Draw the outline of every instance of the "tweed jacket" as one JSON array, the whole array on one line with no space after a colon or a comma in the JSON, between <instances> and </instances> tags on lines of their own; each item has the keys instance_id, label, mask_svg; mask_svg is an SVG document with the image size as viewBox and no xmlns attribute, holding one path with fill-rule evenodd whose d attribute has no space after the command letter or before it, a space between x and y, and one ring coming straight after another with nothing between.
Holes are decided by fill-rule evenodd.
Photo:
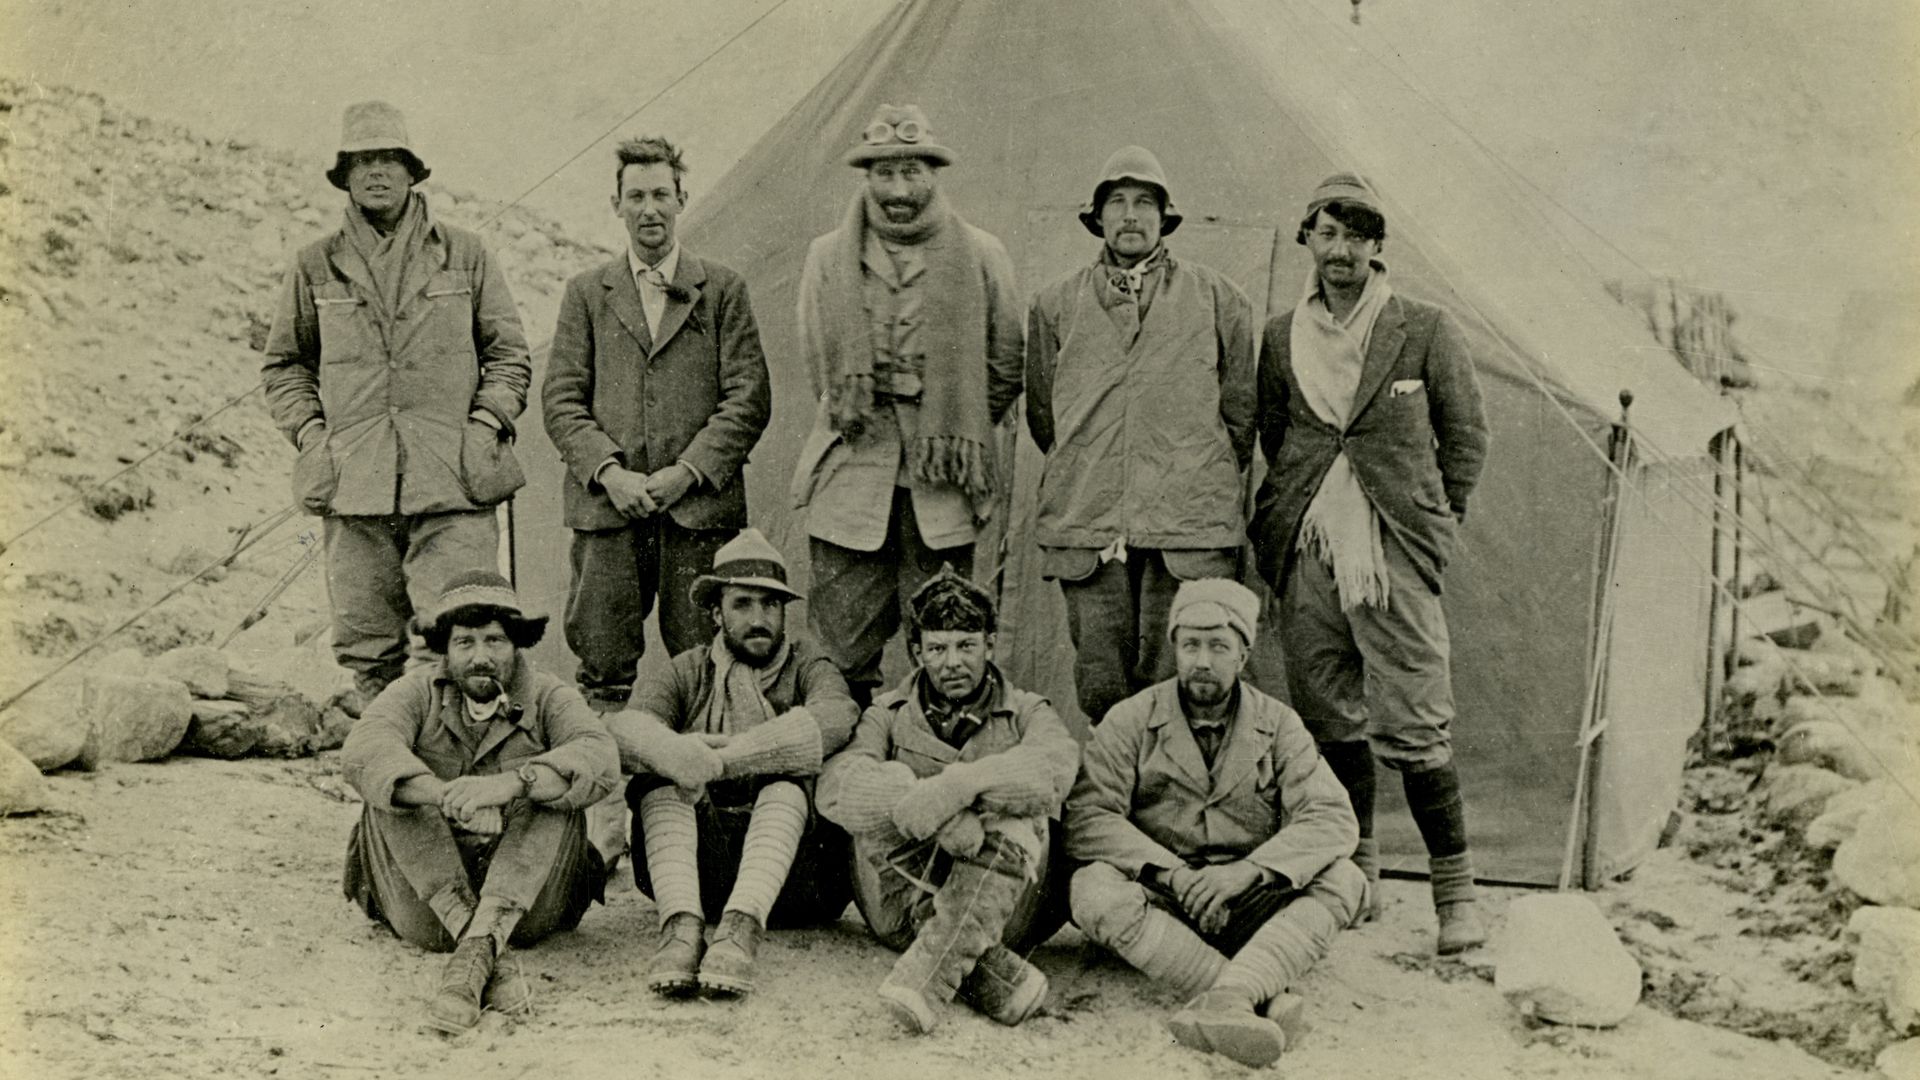
<instances>
[{"instance_id":1,"label":"tweed jacket","mask_svg":"<svg viewBox=\"0 0 1920 1080\"><path fill-rule=\"evenodd\" d=\"M666 512L678 526L697 529L743 528L747 523L744 465L772 415L769 373L744 280L724 265L697 257L683 248L672 285L684 298L669 296L656 341L648 332L643 304L625 254L569 280L562 300L541 396L545 430L565 461L564 524L577 531L622 528L628 521L593 477L610 456L634 471L651 472L685 459L703 479Z\"/></svg>"},{"instance_id":2,"label":"tweed jacket","mask_svg":"<svg viewBox=\"0 0 1920 1080\"><path fill-rule=\"evenodd\" d=\"M326 421L325 438L312 438L300 452L294 470L294 498L310 513L326 515L419 514L470 510L501 502L525 482L510 443L532 374L527 346L507 283L475 234L433 220L429 213L423 248L407 265L397 310L385 317L364 263L351 255L344 227L301 250L287 276L266 345L262 379L273 422L292 441L312 419ZM468 419L476 408L499 421L501 430Z\"/></svg>"},{"instance_id":3,"label":"tweed jacket","mask_svg":"<svg viewBox=\"0 0 1920 1080\"><path fill-rule=\"evenodd\" d=\"M1364 359L1352 418L1343 432L1318 418L1303 396L1290 361L1291 309L1268 321L1263 337L1259 379L1258 431L1270 467L1258 494L1249 534L1257 550L1260 570L1276 593L1281 592L1305 511L1337 455L1344 449L1365 494L1429 586L1438 593L1458 527L1486 458L1490 438L1474 369L1461 330L1442 308L1395 294L1378 314Z\"/></svg>"},{"instance_id":4,"label":"tweed jacket","mask_svg":"<svg viewBox=\"0 0 1920 1080\"><path fill-rule=\"evenodd\" d=\"M1087 744L1080 772L1066 805L1066 849L1075 860L1105 862L1134 877L1151 865L1165 869L1246 859L1301 888L1337 860L1351 856L1358 842L1358 823L1343 786L1318 753L1313 739L1294 710L1243 681L1238 685L1239 707L1210 770L1183 714L1175 680L1165 680L1115 705Z\"/></svg>"},{"instance_id":5,"label":"tweed jacket","mask_svg":"<svg viewBox=\"0 0 1920 1080\"><path fill-rule=\"evenodd\" d=\"M1163 549L1238 549L1245 528L1242 474L1253 458L1256 370L1250 302L1236 285L1210 267L1169 256L1159 285L1133 342L1123 338L1099 300L1108 268L1099 263L1083 267L1037 294L1031 308L1026 356L1026 416L1029 432L1046 456L1039 485L1034 537L1044 547L1100 549L1123 537L1130 546Z\"/></svg>"},{"instance_id":6,"label":"tweed jacket","mask_svg":"<svg viewBox=\"0 0 1920 1080\"><path fill-rule=\"evenodd\" d=\"M467 720L459 687L446 676L443 663L411 670L371 701L345 741L341 753L344 775L370 808L401 811L393 802L394 787L410 778L431 774L442 780L512 772L529 763L547 764L569 782L569 789L546 806L560 810L583 810L611 792L620 774L615 743L599 717L571 684L535 668L523 652L506 688L511 711L478 727Z\"/></svg>"}]
</instances>

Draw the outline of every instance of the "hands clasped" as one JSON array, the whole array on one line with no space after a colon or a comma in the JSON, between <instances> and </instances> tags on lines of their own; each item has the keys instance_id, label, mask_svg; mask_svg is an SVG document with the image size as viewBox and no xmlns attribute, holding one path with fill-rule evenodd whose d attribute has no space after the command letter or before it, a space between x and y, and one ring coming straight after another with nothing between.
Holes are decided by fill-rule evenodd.
<instances>
[{"instance_id":1,"label":"hands clasped","mask_svg":"<svg viewBox=\"0 0 1920 1080\"><path fill-rule=\"evenodd\" d=\"M1259 867L1244 860L1197 868L1179 867L1165 874L1165 881L1181 907L1204 933L1216 934L1226 927L1232 902L1262 882L1264 875Z\"/></svg>"}]
</instances>

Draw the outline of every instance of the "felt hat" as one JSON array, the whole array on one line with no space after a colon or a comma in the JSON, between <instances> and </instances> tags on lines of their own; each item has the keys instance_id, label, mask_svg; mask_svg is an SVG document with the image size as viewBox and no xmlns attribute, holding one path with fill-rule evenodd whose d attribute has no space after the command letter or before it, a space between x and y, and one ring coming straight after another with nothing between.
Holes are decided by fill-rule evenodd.
<instances>
[{"instance_id":1,"label":"felt hat","mask_svg":"<svg viewBox=\"0 0 1920 1080\"><path fill-rule=\"evenodd\" d=\"M915 105L897 106L882 103L862 132L861 142L846 153L845 160L848 165L863 169L880 160L919 158L938 166L951 165L955 160L953 151L937 143L922 109Z\"/></svg>"},{"instance_id":2,"label":"felt hat","mask_svg":"<svg viewBox=\"0 0 1920 1080\"><path fill-rule=\"evenodd\" d=\"M430 171L411 147L402 112L384 101L367 101L348 105L343 114L341 143L334 166L325 173L333 187L347 191L347 178L351 155L358 152L377 150L398 150L404 155L414 185L430 177Z\"/></svg>"},{"instance_id":3,"label":"felt hat","mask_svg":"<svg viewBox=\"0 0 1920 1080\"><path fill-rule=\"evenodd\" d=\"M437 599L421 620L423 626L432 630L441 629L450 616L465 608L474 607L496 608L506 612L509 619L533 628L536 641L549 621L546 615L529 615L522 606L512 585L505 577L492 570L472 570L457 574L448 580Z\"/></svg>"},{"instance_id":4,"label":"felt hat","mask_svg":"<svg viewBox=\"0 0 1920 1080\"><path fill-rule=\"evenodd\" d=\"M1179 627L1209 629L1227 626L1238 632L1250 650L1256 640L1260 605L1258 596L1241 583L1223 578L1206 578L1181 583L1170 606L1168 628L1169 639Z\"/></svg>"},{"instance_id":5,"label":"felt hat","mask_svg":"<svg viewBox=\"0 0 1920 1080\"><path fill-rule=\"evenodd\" d=\"M1341 172L1328 177L1317 186L1310 199L1304 217L1310 219L1324 206L1335 201L1362 206L1372 210L1384 218L1385 212L1373 187L1366 178L1357 173Z\"/></svg>"},{"instance_id":6,"label":"felt hat","mask_svg":"<svg viewBox=\"0 0 1920 1080\"><path fill-rule=\"evenodd\" d=\"M1105 237L1100 220L1100 210L1112 187L1123 181L1131 181L1148 185L1157 189L1160 195L1162 220L1161 235L1166 237L1176 231L1183 219L1173 203L1164 170L1154 154L1140 146L1126 146L1117 151L1108 159L1095 183L1091 200L1082 207L1078 217L1085 228L1096 237Z\"/></svg>"},{"instance_id":7,"label":"felt hat","mask_svg":"<svg viewBox=\"0 0 1920 1080\"><path fill-rule=\"evenodd\" d=\"M728 585L755 587L779 594L786 602L804 598L789 586L786 564L781 554L757 528L746 528L716 551L711 573L697 577L688 590L694 605L704 608L711 606L720 589Z\"/></svg>"}]
</instances>

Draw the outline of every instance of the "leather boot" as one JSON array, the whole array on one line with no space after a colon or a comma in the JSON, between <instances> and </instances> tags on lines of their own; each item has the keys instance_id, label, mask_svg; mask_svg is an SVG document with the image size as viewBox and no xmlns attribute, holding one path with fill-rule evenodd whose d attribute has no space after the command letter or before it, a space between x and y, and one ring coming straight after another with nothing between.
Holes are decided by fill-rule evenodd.
<instances>
[{"instance_id":1,"label":"leather boot","mask_svg":"<svg viewBox=\"0 0 1920 1080\"><path fill-rule=\"evenodd\" d=\"M712 943L699 967L698 982L700 989L711 997L739 997L750 993L755 987L753 972L758 943L764 928L752 915L739 911L729 910L724 912L715 932Z\"/></svg>"},{"instance_id":2,"label":"leather boot","mask_svg":"<svg viewBox=\"0 0 1920 1080\"><path fill-rule=\"evenodd\" d=\"M532 1001L531 986L523 971L516 953L502 946L496 959L492 973L486 985L483 1001L485 1006L505 1014L516 1015L530 1012Z\"/></svg>"},{"instance_id":3,"label":"leather boot","mask_svg":"<svg viewBox=\"0 0 1920 1080\"><path fill-rule=\"evenodd\" d=\"M1278 1060L1288 1045L1287 1035L1281 1024L1257 1014L1255 1001L1244 993L1227 989L1213 989L1202 994L1169 1018L1167 1027L1174 1040L1181 1045L1205 1052L1216 1053L1253 1068L1262 1068Z\"/></svg>"},{"instance_id":4,"label":"leather boot","mask_svg":"<svg viewBox=\"0 0 1920 1080\"><path fill-rule=\"evenodd\" d=\"M1470 856L1465 852L1456 855L1430 859L1430 881L1438 923L1437 951L1439 955L1453 955L1484 944L1488 937L1485 921L1478 905Z\"/></svg>"},{"instance_id":5,"label":"leather boot","mask_svg":"<svg viewBox=\"0 0 1920 1080\"><path fill-rule=\"evenodd\" d=\"M1018 1025L1038 1009L1045 999L1049 987L1046 976L1017 953L1003 945L995 944L984 953L960 986L959 994L973 1008L999 1023L1010 1026Z\"/></svg>"},{"instance_id":6,"label":"leather boot","mask_svg":"<svg viewBox=\"0 0 1920 1080\"><path fill-rule=\"evenodd\" d=\"M648 988L661 995L671 997L687 996L696 990L704 950L704 921L700 916L686 912L674 914L662 929L654 956L649 966L646 978Z\"/></svg>"},{"instance_id":7,"label":"leather boot","mask_svg":"<svg viewBox=\"0 0 1920 1080\"><path fill-rule=\"evenodd\" d=\"M482 1011L482 999L495 965L494 943L490 935L460 939L444 971L437 991L429 1005L426 1023L432 1029L449 1034L460 1034L478 1025Z\"/></svg>"},{"instance_id":8,"label":"leather boot","mask_svg":"<svg viewBox=\"0 0 1920 1080\"><path fill-rule=\"evenodd\" d=\"M1363 871L1367 884L1366 894L1353 925L1359 925L1375 921L1381 916L1382 904L1380 892L1380 879L1378 843L1374 837L1365 837L1360 839L1352 860Z\"/></svg>"}]
</instances>

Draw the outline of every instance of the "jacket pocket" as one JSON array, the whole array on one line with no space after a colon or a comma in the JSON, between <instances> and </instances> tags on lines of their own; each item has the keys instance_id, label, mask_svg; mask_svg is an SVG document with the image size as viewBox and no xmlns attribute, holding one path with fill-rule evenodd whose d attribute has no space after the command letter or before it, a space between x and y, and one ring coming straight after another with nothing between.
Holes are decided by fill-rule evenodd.
<instances>
[{"instance_id":1,"label":"jacket pocket","mask_svg":"<svg viewBox=\"0 0 1920 1080\"><path fill-rule=\"evenodd\" d=\"M525 484L525 477L514 453L511 442L502 433L477 420L470 420L463 425L460 454L461 481L469 499L478 506L491 506L507 499Z\"/></svg>"},{"instance_id":2,"label":"jacket pocket","mask_svg":"<svg viewBox=\"0 0 1920 1080\"><path fill-rule=\"evenodd\" d=\"M1230 578L1235 575L1235 557L1238 549L1196 549L1192 550L1166 549L1161 552L1167 569L1172 577L1183 582L1213 577Z\"/></svg>"},{"instance_id":3,"label":"jacket pocket","mask_svg":"<svg viewBox=\"0 0 1920 1080\"><path fill-rule=\"evenodd\" d=\"M312 439L305 448L299 450L292 474L292 495L296 503L307 513L318 516L328 515L338 486L338 473L331 454L329 433L322 432L319 437Z\"/></svg>"}]
</instances>

